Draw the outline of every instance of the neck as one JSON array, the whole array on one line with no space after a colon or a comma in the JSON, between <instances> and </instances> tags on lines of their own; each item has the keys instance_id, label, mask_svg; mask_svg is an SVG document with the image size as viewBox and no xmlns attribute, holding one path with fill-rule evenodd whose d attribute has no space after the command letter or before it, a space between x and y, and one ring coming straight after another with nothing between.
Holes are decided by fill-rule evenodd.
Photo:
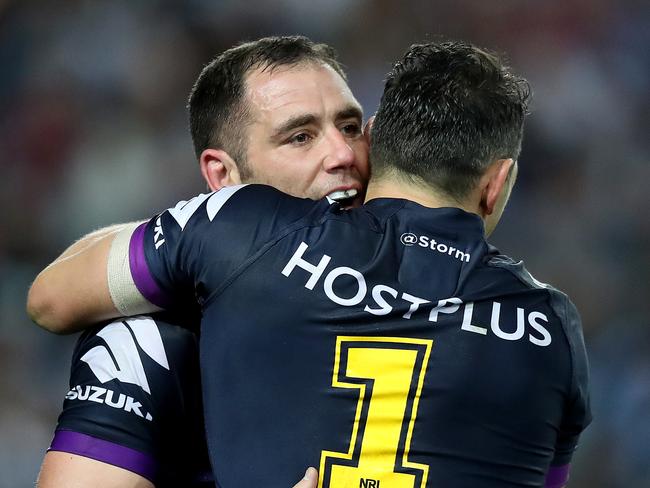
<instances>
[{"instance_id":1,"label":"neck","mask_svg":"<svg viewBox=\"0 0 650 488\"><path fill-rule=\"evenodd\" d=\"M466 201L460 202L434 189L427 185L407 182L401 179L391 178L385 178L377 179L371 178L367 189L365 201L367 201L378 198L392 198L409 200L429 208L439 208L446 207L459 208L467 212L476 214L482 217L479 206Z\"/></svg>"}]
</instances>

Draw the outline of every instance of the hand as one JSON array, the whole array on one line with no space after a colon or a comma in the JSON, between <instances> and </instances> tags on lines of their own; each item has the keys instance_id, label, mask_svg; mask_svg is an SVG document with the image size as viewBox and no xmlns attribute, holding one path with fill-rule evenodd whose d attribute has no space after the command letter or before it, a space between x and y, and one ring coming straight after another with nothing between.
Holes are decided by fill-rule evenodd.
<instances>
[{"instance_id":1,"label":"hand","mask_svg":"<svg viewBox=\"0 0 650 488\"><path fill-rule=\"evenodd\" d=\"M298 482L293 488L316 488L318 481L318 473L316 469L310 466L306 471L303 479Z\"/></svg>"}]
</instances>

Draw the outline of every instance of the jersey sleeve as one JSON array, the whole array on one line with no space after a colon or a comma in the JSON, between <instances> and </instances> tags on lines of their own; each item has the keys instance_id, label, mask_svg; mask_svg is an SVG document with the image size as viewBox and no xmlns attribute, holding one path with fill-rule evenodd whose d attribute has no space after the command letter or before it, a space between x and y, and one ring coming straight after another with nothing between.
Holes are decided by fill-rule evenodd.
<instances>
[{"instance_id":1,"label":"jersey sleeve","mask_svg":"<svg viewBox=\"0 0 650 488\"><path fill-rule=\"evenodd\" d=\"M194 333L169 321L142 316L118 321L91 329L81 336L73 354L69 387L50 450L67 452L90 458L126 469L142 476L161 486L162 480L184 480L185 485L190 486L189 480L209 470L203 430L198 361L198 349Z\"/></svg>"},{"instance_id":2,"label":"jersey sleeve","mask_svg":"<svg viewBox=\"0 0 650 488\"><path fill-rule=\"evenodd\" d=\"M557 440L554 459L551 464L557 467L568 465L577 446L580 434L590 423L592 418L590 406L589 385L589 369L580 316L576 308L567 297L564 297L564 325L571 352L572 362L572 377L571 386Z\"/></svg>"},{"instance_id":3,"label":"jersey sleeve","mask_svg":"<svg viewBox=\"0 0 650 488\"><path fill-rule=\"evenodd\" d=\"M132 235L129 247L129 260L132 279L142 296L153 304L164 309L178 309L190 303L203 302L216 292L240 269L301 222L302 218L321 206L330 206L326 200L319 202L291 197L265 185L239 185L225 188L210 194L202 194L188 201L181 202L136 229Z\"/></svg>"}]
</instances>

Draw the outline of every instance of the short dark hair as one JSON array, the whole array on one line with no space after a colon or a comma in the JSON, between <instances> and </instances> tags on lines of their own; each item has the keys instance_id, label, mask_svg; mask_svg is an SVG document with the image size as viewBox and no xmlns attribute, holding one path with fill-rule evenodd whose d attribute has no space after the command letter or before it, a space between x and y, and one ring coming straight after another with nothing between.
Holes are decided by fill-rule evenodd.
<instances>
[{"instance_id":1,"label":"short dark hair","mask_svg":"<svg viewBox=\"0 0 650 488\"><path fill-rule=\"evenodd\" d=\"M444 42L413 45L395 65L387 78L384 91L372 130L371 161L374 177L392 172L415 181L419 180L457 200L462 200L476 184L488 165L497 159L508 158L518 159L521 148L524 119L527 113L530 88L526 80L512 74L496 55L466 43L458 42Z\"/></svg>"},{"instance_id":2,"label":"short dark hair","mask_svg":"<svg viewBox=\"0 0 650 488\"><path fill-rule=\"evenodd\" d=\"M246 170L246 147L243 127L247 121L248 111L244 99L246 75L254 69L274 69L281 66L293 66L308 62L327 64L345 80L346 76L337 59L336 51L328 45L314 42L303 36L264 37L257 41L245 42L225 51L204 67L193 87L188 101L191 134L197 159L206 148L221 148L227 151L240 166L240 172Z\"/></svg>"}]
</instances>

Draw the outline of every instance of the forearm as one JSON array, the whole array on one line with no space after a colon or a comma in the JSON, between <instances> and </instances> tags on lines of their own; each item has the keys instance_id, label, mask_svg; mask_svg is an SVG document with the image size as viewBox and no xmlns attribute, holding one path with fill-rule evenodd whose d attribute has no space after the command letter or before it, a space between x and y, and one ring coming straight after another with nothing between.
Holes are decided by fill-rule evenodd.
<instances>
[{"instance_id":1,"label":"forearm","mask_svg":"<svg viewBox=\"0 0 650 488\"><path fill-rule=\"evenodd\" d=\"M126 226L131 224L116 224L96 230L90 233L78 240L67 248L64 252L51 263L46 269L68 258L73 257L80 252L97 243L101 240L110 236L114 236L116 234Z\"/></svg>"},{"instance_id":2,"label":"forearm","mask_svg":"<svg viewBox=\"0 0 650 488\"><path fill-rule=\"evenodd\" d=\"M62 452L51 451L46 454L37 483L37 488L154 488L153 484L145 478L132 472L88 458ZM309 468L303 478L292 488L316 488L318 481L318 472L313 468Z\"/></svg>"},{"instance_id":3,"label":"forearm","mask_svg":"<svg viewBox=\"0 0 650 488\"><path fill-rule=\"evenodd\" d=\"M56 333L70 333L80 330L83 326L120 315L110 299L108 288L106 268L107 257L115 235L126 226L132 224L120 224L95 231L76 242L67 249L37 276L29 291L27 305L27 311L31 319L43 328Z\"/></svg>"},{"instance_id":4,"label":"forearm","mask_svg":"<svg viewBox=\"0 0 650 488\"><path fill-rule=\"evenodd\" d=\"M51 451L46 454L37 483L37 488L81 488L85 487L94 488L154 488L153 483L145 478L130 471L86 457L76 455L64 452Z\"/></svg>"}]
</instances>

